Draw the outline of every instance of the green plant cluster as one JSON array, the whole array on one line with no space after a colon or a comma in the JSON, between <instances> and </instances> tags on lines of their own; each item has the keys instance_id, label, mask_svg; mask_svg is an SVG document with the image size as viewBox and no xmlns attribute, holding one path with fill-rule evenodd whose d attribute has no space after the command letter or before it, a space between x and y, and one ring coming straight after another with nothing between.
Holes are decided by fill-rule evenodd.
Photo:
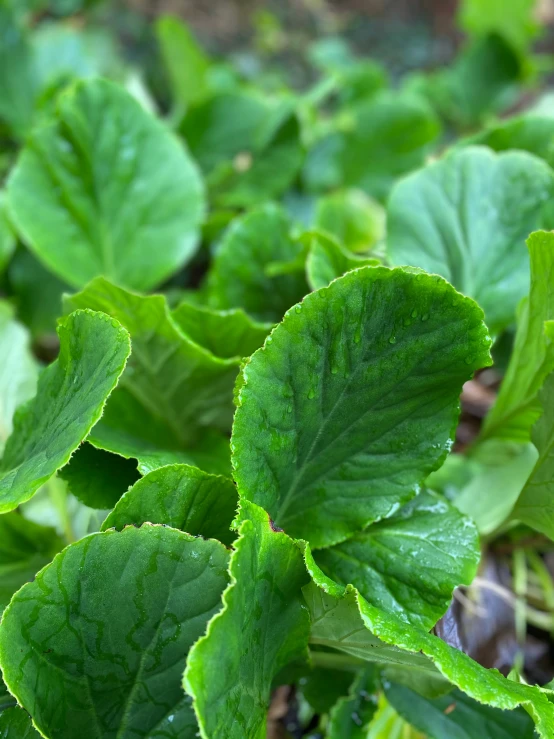
<instances>
[{"instance_id":1,"label":"green plant cluster","mask_svg":"<svg viewBox=\"0 0 554 739\"><path fill-rule=\"evenodd\" d=\"M153 29L157 71L119 48L98 6L77 0L1 1L0 6L0 602L0 738L5 739L194 739L265 739L271 694L279 685L294 685L301 721L324 739L553 739L554 692L527 682L520 668L507 677L482 665L432 632L459 586L470 586L480 562L480 543L514 530L554 539L554 182L554 106L547 96L535 109L499 117L539 88L547 60L532 53L539 29L530 1L465 0L459 16L467 37L452 65L437 72L413 74L393 85L378 62L356 56L342 41L323 39L307 50L315 84L299 92L271 75L245 76L239 65L212 59L178 18L160 17ZM464 383L492 363L491 346L504 381L472 447L452 454Z\"/></svg>"}]
</instances>

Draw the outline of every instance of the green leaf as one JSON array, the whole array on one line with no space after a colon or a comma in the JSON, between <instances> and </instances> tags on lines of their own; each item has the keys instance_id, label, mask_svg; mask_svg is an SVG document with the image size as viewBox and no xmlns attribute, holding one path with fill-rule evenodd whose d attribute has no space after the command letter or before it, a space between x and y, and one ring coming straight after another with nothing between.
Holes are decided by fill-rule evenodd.
<instances>
[{"instance_id":1,"label":"green leaf","mask_svg":"<svg viewBox=\"0 0 554 739\"><path fill-rule=\"evenodd\" d=\"M384 612L366 602L353 587L340 588L307 560L310 573L318 585L312 584L303 590L312 616L311 642L335 648L373 662L404 664L404 669L418 670L427 675L436 669L455 686L479 703L506 711L523 706L534 719L537 731L543 739L550 739L554 730L554 704L550 702L547 691L505 678L495 669L487 670L462 652L450 646L437 637L407 623L390 612Z\"/></svg>"},{"instance_id":2,"label":"green leaf","mask_svg":"<svg viewBox=\"0 0 554 739\"><path fill-rule=\"evenodd\" d=\"M337 241L323 232L313 231L303 235L302 240L310 245L306 265L306 271L309 284L315 290L326 286L335 279L352 270L364 266L374 266L379 264L379 260L360 256L349 252Z\"/></svg>"},{"instance_id":3,"label":"green leaf","mask_svg":"<svg viewBox=\"0 0 554 739\"><path fill-rule=\"evenodd\" d=\"M327 232L333 236L348 250L355 252L364 252L369 250L384 236L385 224L385 216L382 206L366 196L363 192L355 190L347 190L343 192L334 193L320 198L317 203L315 218L315 227Z\"/></svg>"},{"instance_id":4,"label":"green leaf","mask_svg":"<svg viewBox=\"0 0 554 739\"><path fill-rule=\"evenodd\" d=\"M206 426L228 430L232 419L232 392L238 369L239 359L218 359L186 336L171 317L165 297L158 295L144 297L118 287L101 278L96 278L81 292L66 298L66 309L88 308L105 312L121 323L129 331L132 341L132 352L128 366L114 395L114 399L124 391L133 398L144 418L144 423L151 423L165 431L162 437L158 431L155 436L164 449L163 442L167 438L167 449L186 449L187 445L192 445ZM107 412L109 419L115 416L108 403ZM126 401L120 397L117 401L120 407ZM129 432L134 433L133 425L127 424ZM125 426L124 420L116 415L117 420ZM131 409L131 421L135 418ZM117 448L107 450L117 452Z\"/></svg>"},{"instance_id":5,"label":"green leaf","mask_svg":"<svg viewBox=\"0 0 554 739\"><path fill-rule=\"evenodd\" d=\"M30 716L22 708L16 707L10 707L0 713L0 739L40 739L40 736L32 725Z\"/></svg>"},{"instance_id":6,"label":"green leaf","mask_svg":"<svg viewBox=\"0 0 554 739\"><path fill-rule=\"evenodd\" d=\"M63 541L52 528L39 525L27 520L17 512L13 512L0 516L0 612L6 607L14 593L25 583L34 579L36 573L51 561L54 555L62 549L64 545Z\"/></svg>"},{"instance_id":7,"label":"green leaf","mask_svg":"<svg viewBox=\"0 0 554 739\"><path fill-rule=\"evenodd\" d=\"M0 628L0 662L7 685L22 706L29 711L41 733L63 739L85 736L91 739L113 739L117 736L177 737L194 739L197 729L188 698L182 693L180 679L189 649L204 632L209 618L220 606L221 594L227 582L227 552L219 542L201 540L167 527L147 526L91 535L68 547L32 582L20 590L5 611Z\"/></svg>"},{"instance_id":8,"label":"green leaf","mask_svg":"<svg viewBox=\"0 0 554 739\"><path fill-rule=\"evenodd\" d=\"M36 397L21 408L15 416L14 430L7 442L4 455L0 463L0 512L10 511L31 497L43 483L68 462L71 455L101 416L105 403L123 371L130 349L129 335L120 324L103 314L90 311L76 311L59 324L60 357L43 371L39 379Z\"/></svg>"},{"instance_id":9,"label":"green leaf","mask_svg":"<svg viewBox=\"0 0 554 739\"><path fill-rule=\"evenodd\" d=\"M460 389L475 369L489 364L489 341L479 308L439 277L397 269L367 266L336 280L328 287L307 296L301 304L291 309L263 346L246 362L237 391L237 406L232 436L233 464L240 494L266 509L277 524L293 536L308 539L316 548L338 543L373 522L390 515L413 496L426 476L441 464L450 449L458 415Z\"/></svg>"},{"instance_id":10,"label":"green leaf","mask_svg":"<svg viewBox=\"0 0 554 739\"><path fill-rule=\"evenodd\" d=\"M69 463L59 471L59 476L68 483L68 488L73 495L88 507L98 509L111 509L128 489L132 485L140 478L135 462L96 448L88 443L83 443L72 457Z\"/></svg>"},{"instance_id":11,"label":"green leaf","mask_svg":"<svg viewBox=\"0 0 554 739\"><path fill-rule=\"evenodd\" d=\"M531 113L527 113L491 125L484 130L459 142L459 146L474 145L484 145L498 152L510 150L522 150L535 155L546 161L550 166L554 165L554 118Z\"/></svg>"},{"instance_id":12,"label":"green leaf","mask_svg":"<svg viewBox=\"0 0 554 739\"><path fill-rule=\"evenodd\" d=\"M499 437L528 442L530 429L541 413L537 395L545 379L554 369L554 346L551 341L554 335L554 233L540 231L532 234L527 241L531 268L531 284L529 298L520 306L515 341L509 364L501 385L495 404L486 416L480 438Z\"/></svg>"},{"instance_id":13,"label":"green leaf","mask_svg":"<svg viewBox=\"0 0 554 739\"><path fill-rule=\"evenodd\" d=\"M440 135L440 124L430 107L418 97L412 95L384 92L367 101L363 101L349 108L345 115L344 130L332 133L320 140L309 152L303 174L308 189L317 191L335 189L341 187L357 187L380 200L384 200L396 178L422 165L431 145Z\"/></svg>"},{"instance_id":14,"label":"green leaf","mask_svg":"<svg viewBox=\"0 0 554 739\"><path fill-rule=\"evenodd\" d=\"M269 110L262 96L248 92L226 93L215 96L188 111L182 123L180 130L191 152L207 176L223 163L230 163L239 154L250 151L257 136L257 132L262 130Z\"/></svg>"},{"instance_id":15,"label":"green leaf","mask_svg":"<svg viewBox=\"0 0 554 739\"><path fill-rule=\"evenodd\" d=\"M369 725L377 710L377 698L375 694L378 688L378 680L374 667L369 667L359 673L351 688L349 695L339 700L330 713L330 719L327 734L327 739L367 739L367 733Z\"/></svg>"},{"instance_id":16,"label":"green leaf","mask_svg":"<svg viewBox=\"0 0 554 739\"><path fill-rule=\"evenodd\" d=\"M29 336L27 331L23 326L13 319L13 310L8 303L0 301L0 355L2 359L0 366L0 458L3 452L5 444L12 431L14 414L17 407L32 397L36 391L38 368L31 352Z\"/></svg>"},{"instance_id":17,"label":"green leaf","mask_svg":"<svg viewBox=\"0 0 554 739\"><path fill-rule=\"evenodd\" d=\"M475 576L480 556L479 542L476 527L448 503L435 494L425 491L384 521L373 524L365 531L336 546L319 551L314 554L315 561L327 576L342 585L354 584L369 603L386 612L394 613L401 619L427 630L431 628L447 609L452 598L452 592L460 584L469 585Z\"/></svg>"},{"instance_id":18,"label":"green leaf","mask_svg":"<svg viewBox=\"0 0 554 739\"><path fill-rule=\"evenodd\" d=\"M475 468L469 480L454 499L454 504L459 510L472 518L475 522L481 534L488 535L498 529L509 517L532 471L538 456L536 449L530 442L522 443L501 439L491 438L480 444L471 453L471 463Z\"/></svg>"},{"instance_id":19,"label":"green leaf","mask_svg":"<svg viewBox=\"0 0 554 739\"><path fill-rule=\"evenodd\" d=\"M198 44L187 26L177 17L166 15L161 17L156 21L155 28L156 35L175 101L185 108L202 100L209 92L208 75L210 60Z\"/></svg>"},{"instance_id":20,"label":"green leaf","mask_svg":"<svg viewBox=\"0 0 554 739\"><path fill-rule=\"evenodd\" d=\"M60 97L55 122L37 128L31 135L8 182L9 203L14 223L27 244L44 264L62 279L76 287L81 287L96 275L103 275L131 288L146 290L157 285L186 263L195 250L203 211L202 185L195 167L177 139L149 114L124 90L105 80L91 80L78 83Z\"/></svg>"},{"instance_id":21,"label":"green leaf","mask_svg":"<svg viewBox=\"0 0 554 739\"><path fill-rule=\"evenodd\" d=\"M34 111L36 88L36 82L34 64L30 46L23 30L13 14L6 5L1 5L0 10L0 68L2 72L0 79L0 122L6 125L15 138L23 138L29 129L32 121Z\"/></svg>"},{"instance_id":22,"label":"green leaf","mask_svg":"<svg viewBox=\"0 0 554 739\"><path fill-rule=\"evenodd\" d=\"M303 697L317 714L327 714L340 698L347 696L355 676L352 672L338 669L328 669L315 667L304 676L299 679L298 687Z\"/></svg>"},{"instance_id":23,"label":"green leaf","mask_svg":"<svg viewBox=\"0 0 554 739\"><path fill-rule=\"evenodd\" d=\"M452 66L424 76L419 75L412 79L409 88L414 92L424 96L438 113L448 122L460 129L476 128L496 111L504 110L517 99L518 90L516 84L522 75L521 60L509 44L496 35L487 35L470 43L458 54Z\"/></svg>"},{"instance_id":24,"label":"green leaf","mask_svg":"<svg viewBox=\"0 0 554 739\"><path fill-rule=\"evenodd\" d=\"M62 23L53 23L46 21L34 28L31 41L37 80L43 97L49 94L48 86L54 89L58 85L63 85L72 80L98 76L122 76L122 66L111 30L91 27L78 28Z\"/></svg>"},{"instance_id":25,"label":"green leaf","mask_svg":"<svg viewBox=\"0 0 554 739\"><path fill-rule=\"evenodd\" d=\"M526 524L554 540L554 513L552 509L552 498L554 491L554 374L550 374L541 391L539 397L543 407L543 412L533 429L532 436L533 442L539 453L536 463L527 481L515 506L512 517Z\"/></svg>"},{"instance_id":26,"label":"green leaf","mask_svg":"<svg viewBox=\"0 0 554 739\"><path fill-rule=\"evenodd\" d=\"M531 42L538 34L540 27L535 15L536 3L532 0L512 0L507 6L498 0L463 0L459 8L459 20L462 27L469 34L479 36L489 33L498 33L518 51L524 54L528 49Z\"/></svg>"},{"instance_id":27,"label":"green leaf","mask_svg":"<svg viewBox=\"0 0 554 739\"><path fill-rule=\"evenodd\" d=\"M183 302L172 313L173 318L187 336L217 357L223 358L244 357L249 356L262 345L272 327L272 323L262 323L254 321L240 308L228 310L218 310Z\"/></svg>"},{"instance_id":28,"label":"green leaf","mask_svg":"<svg viewBox=\"0 0 554 739\"><path fill-rule=\"evenodd\" d=\"M303 245L291 235L292 224L282 209L274 205L265 205L234 221L227 231L215 256L208 277L209 301L214 308L223 309L242 308L259 320L266 321L279 321L289 307L302 298L309 290L302 270L275 276L268 275L268 268L275 263L293 262L303 254Z\"/></svg>"},{"instance_id":29,"label":"green leaf","mask_svg":"<svg viewBox=\"0 0 554 739\"><path fill-rule=\"evenodd\" d=\"M407 721L431 739L532 739L536 737L532 720L521 708L508 712L479 703L457 689L446 695L432 699L425 698L409 688L396 684L384 683L386 698L398 713Z\"/></svg>"},{"instance_id":30,"label":"green leaf","mask_svg":"<svg viewBox=\"0 0 554 739\"><path fill-rule=\"evenodd\" d=\"M123 495L102 525L103 532L112 527L121 529L130 524L139 526L146 522L168 525L194 535L217 539L228 546L236 538L230 529L237 508L238 498L234 484L227 478L206 473L192 466L176 464L160 468L149 473Z\"/></svg>"},{"instance_id":31,"label":"green leaf","mask_svg":"<svg viewBox=\"0 0 554 739\"><path fill-rule=\"evenodd\" d=\"M185 690L191 695L203 738L263 739L266 735L266 718L273 677L286 665L305 651L309 629L309 620L300 589L307 582L307 575L299 548L287 535L273 529L266 513L255 505L242 500L239 516L239 537L230 564L231 584L223 596L224 608L209 624L206 636L199 640L190 652L184 678Z\"/></svg>"},{"instance_id":32,"label":"green leaf","mask_svg":"<svg viewBox=\"0 0 554 739\"><path fill-rule=\"evenodd\" d=\"M126 458L138 460L138 470L143 475L150 471L169 464L180 463L196 466L210 473L231 476L231 470L229 438L221 433L212 429L202 430L194 443L183 449L163 418L154 417L128 390L120 387L111 397L101 420L95 427L87 440L97 448L120 455Z\"/></svg>"},{"instance_id":33,"label":"green leaf","mask_svg":"<svg viewBox=\"0 0 554 739\"><path fill-rule=\"evenodd\" d=\"M366 739L429 739L414 729L401 718L388 703L385 698L381 696L379 703L377 712L369 728Z\"/></svg>"},{"instance_id":34,"label":"green leaf","mask_svg":"<svg viewBox=\"0 0 554 739\"><path fill-rule=\"evenodd\" d=\"M189 110L180 127L180 131L205 174L212 200L220 207L250 207L281 195L288 187L300 169L303 153L300 137L299 123L292 106L292 101L283 98L276 103L270 103L259 93L241 91L222 93Z\"/></svg>"},{"instance_id":35,"label":"green leaf","mask_svg":"<svg viewBox=\"0 0 554 739\"><path fill-rule=\"evenodd\" d=\"M529 259L523 241L539 223L543 204L552 196L554 183L552 170L541 160L523 152L508 152L497 155L482 147L470 147L453 152L400 182L393 190L388 207L388 253L393 264L408 264L443 276L462 292L474 298L484 310L487 322L496 331L513 322L518 301L529 291Z\"/></svg>"}]
</instances>

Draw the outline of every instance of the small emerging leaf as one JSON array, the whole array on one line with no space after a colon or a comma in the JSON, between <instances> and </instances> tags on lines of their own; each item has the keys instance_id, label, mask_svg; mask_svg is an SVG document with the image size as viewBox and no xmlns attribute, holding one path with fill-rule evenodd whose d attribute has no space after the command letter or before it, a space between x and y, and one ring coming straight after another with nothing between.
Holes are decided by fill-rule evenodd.
<instances>
[{"instance_id":1,"label":"small emerging leaf","mask_svg":"<svg viewBox=\"0 0 554 739\"><path fill-rule=\"evenodd\" d=\"M276 276L268 275L268 268L274 263L294 262L303 251L303 246L291 236L292 225L285 213L276 205L265 205L234 221L227 231L216 254L208 276L209 304L218 309L242 308L259 320L268 321L279 321L287 309L305 295L308 290L303 270Z\"/></svg>"},{"instance_id":2,"label":"small emerging leaf","mask_svg":"<svg viewBox=\"0 0 554 739\"><path fill-rule=\"evenodd\" d=\"M236 308L228 310L217 310L182 302L172 313L173 319L191 339L218 357L222 358L245 357L249 356L262 345L265 338L272 327L272 323L260 323L253 320L240 308Z\"/></svg>"}]
</instances>

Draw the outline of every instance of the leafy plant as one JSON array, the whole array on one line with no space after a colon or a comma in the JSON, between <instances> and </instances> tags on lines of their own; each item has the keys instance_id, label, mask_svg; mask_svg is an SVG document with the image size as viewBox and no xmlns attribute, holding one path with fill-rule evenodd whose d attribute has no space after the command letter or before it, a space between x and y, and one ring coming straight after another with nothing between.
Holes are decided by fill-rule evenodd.
<instances>
[{"instance_id":1,"label":"leafy plant","mask_svg":"<svg viewBox=\"0 0 554 739\"><path fill-rule=\"evenodd\" d=\"M525 657L527 623L548 643L554 628L554 579L549 569L554 527L552 296L554 233L550 232L554 127L548 115L525 111L504 122L491 118L528 83L536 26L524 1L509 11L493 3L464 2L459 16L470 37L449 69L404 80L393 90L380 63L357 58L343 40L319 40L302 59L316 83L300 93L267 69L257 75L208 54L178 17L161 17L156 23L157 60L141 41L133 50L146 64L139 77L107 23L111 10L88 3L5 3L0 11L0 133L0 669L0 738L162 739L263 739L284 694L290 733L320 739L549 739L554 736L554 684L537 678ZM499 593L509 609L516 647L502 674L469 639L484 624L492 642L496 628L482 591ZM259 64L289 43L278 18L260 15ZM468 393L488 398L467 434ZM493 562L508 573L498 582L487 576ZM132 41L144 27L134 14ZM76 22L53 20L78 11Z\"/></svg>"}]
</instances>

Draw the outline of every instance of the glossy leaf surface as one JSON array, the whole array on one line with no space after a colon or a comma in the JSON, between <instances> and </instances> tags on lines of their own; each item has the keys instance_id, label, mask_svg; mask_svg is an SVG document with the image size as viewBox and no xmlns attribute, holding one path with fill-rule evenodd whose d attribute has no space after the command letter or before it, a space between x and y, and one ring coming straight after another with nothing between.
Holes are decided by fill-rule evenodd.
<instances>
[{"instance_id":1,"label":"glossy leaf surface","mask_svg":"<svg viewBox=\"0 0 554 739\"><path fill-rule=\"evenodd\" d=\"M479 367L489 364L489 342L479 308L440 278L397 269L363 267L333 282L330 287L307 296L303 303L291 309L283 321L245 365L237 392L237 405L232 440L234 471L240 494L266 509L274 521L291 535L307 539L317 548L344 540L373 521L386 517L412 497L425 477L442 462L450 447L458 413L458 398L463 382Z\"/></svg>"},{"instance_id":2,"label":"glossy leaf surface","mask_svg":"<svg viewBox=\"0 0 554 739\"><path fill-rule=\"evenodd\" d=\"M128 93L107 81L92 80L80 83L61 96L55 122L36 129L29 138L8 184L10 209L16 226L27 244L44 264L62 279L78 289L99 274L131 288L145 290L158 285L186 262L195 250L204 207L201 181L196 168L179 142L160 122L150 116Z\"/></svg>"},{"instance_id":3,"label":"glossy leaf surface","mask_svg":"<svg viewBox=\"0 0 554 739\"><path fill-rule=\"evenodd\" d=\"M104 314L85 310L74 312L60 323L58 331L60 339L60 357L41 373L36 397L21 408L15 417L14 430L7 442L4 455L0 463L0 512L9 511L30 498L43 483L68 462L71 455L88 434L101 415L107 399L124 369L130 350L129 334L121 325Z\"/></svg>"},{"instance_id":4,"label":"glossy leaf surface","mask_svg":"<svg viewBox=\"0 0 554 739\"><path fill-rule=\"evenodd\" d=\"M5 613L0 628L0 661L6 683L44 734L70 739L80 736L101 739L129 736L194 738L197 730L190 704L179 683L188 650L203 632L211 615L220 607L220 595L227 582L227 553L223 546L213 541L204 541L159 525L93 534L66 548L39 576L18 593Z\"/></svg>"},{"instance_id":5,"label":"glossy leaf surface","mask_svg":"<svg viewBox=\"0 0 554 739\"><path fill-rule=\"evenodd\" d=\"M342 543L315 553L316 562L330 578L345 585L354 584L369 603L386 612L394 613L401 619L429 630L445 612L451 600L453 590L460 584L470 584L476 572L480 554L477 530L471 522L440 497L424 491L393 515Z\"/></svg>"},{"instance_id":6,"label":"glossy leaf surface","mask_svg":"<svg viewBox=\"0 0 554 739\"><path fill-rule=\"evenodd\" d=\"M554 184L552 171L543 161L524 152L508 152L497 155L482 147L469 147L450 154L405 179L394 188L388 206L388 253L393 264L412 265L443 276L462 292L474 298L484 310L488 325L495 331L513 322L517 304L529 291L529 258L524 242L530 232L539 226L543 205L552 196Z\"/></svg>"},{"instance_id":7,"label":"glossy leaf surface","mask_svg":"<svg viewBox=\"0 0 554 739\"><path fill-rule=\"evenodd\" d=\"M309 627L309 620L300 589L308 581L300 550L287 535L272 528L266 513L255 505L243 501L241 505L239 535L230 564L231 584L223 596L224 608L209 624L207 635L198 642L190 653L184 679L185 690L194 697L194 707L199 720L201 735L205 738L262 739L266 734L266 719L272 681L276 674L292 660L301 656L306 649Z\"/></svg>"},{"instance_id":8,"label":"glossy leaf surface","mask_svg":"<svg viewBox=\"0 0 554 739\"><path fill-rule=\"evenodd\" d=\"M112 527L121 529L128 525L139 526L146 522L168 525L194 535L217 539L225 544L230 544L236 538L230 528L238 503L236 488L230 480L224 477L209 474L189 465L170 465L153 471L137 482L119 501L102 525L102 531Z\"/></svg>"}]
</instances>

